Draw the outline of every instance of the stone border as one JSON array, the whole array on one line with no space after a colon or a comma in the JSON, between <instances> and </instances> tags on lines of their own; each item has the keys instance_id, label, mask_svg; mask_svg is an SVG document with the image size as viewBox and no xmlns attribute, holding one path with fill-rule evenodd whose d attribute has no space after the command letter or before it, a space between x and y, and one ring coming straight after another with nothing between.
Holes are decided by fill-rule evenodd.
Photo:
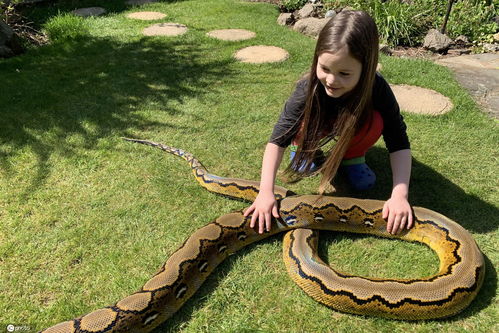
<instances>
[{"instance_id":1,"label":"stone border","mask_svg":"<svg viewBox=\"0 0 499 333\"><path fill-rule=\"evenodd\" d=\"M234 57L238 60L245 63L250 63L257 64L273 62L281 62L289 58L289 53L285 50L281 48L274 46L256 45L258 46L251 46L241 49L235 53Z\"/></svg>"}]
</instances>

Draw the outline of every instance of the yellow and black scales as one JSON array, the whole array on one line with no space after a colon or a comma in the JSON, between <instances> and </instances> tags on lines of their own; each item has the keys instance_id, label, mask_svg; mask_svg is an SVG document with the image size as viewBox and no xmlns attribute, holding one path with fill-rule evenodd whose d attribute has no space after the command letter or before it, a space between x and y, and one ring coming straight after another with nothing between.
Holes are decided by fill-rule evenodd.
<instances>
[{"instance_id":1,"label":"yellow and black scales","mask_svg":"<svg viewBox=\"0 0 499 333\"><path fill-rule=\"evenodd\" d=\"M282 256L290 276L303 290L319 302L337 310L356 314L371 315L407 320L431 319L452 316L468 306L481 288L485 272L484 259L472 236L461 226L442 215L424 208L414 207L415 227L396 236L386 233L386 222L381 216L383 201L311 195L298 196L282 187L276 187L275 193L279 203L281 218L275 221L270 232L259 234L249 227L249 217L244 217L241 211L226 214L194 232L164 264L158 272L138 291L113 305L56 325L42 331L48 333L88 332L92 333L115 332L149 332L170 317L196 292L209 274L230 254L249 244L286 230ZM380 279L355 276L336 271L323 263L316 253L317 241L317 232L311 229L319 229L360 233L425 243L438 254L440 261L440 271L433 276L417 279ZM193 155L182 150L149 141L125 139L156 147L185 159L190 165L197 181L207 190L234 198L253 201L258 193L259 182L221 177L210 174Z\"/></svg>"}]
</instances>

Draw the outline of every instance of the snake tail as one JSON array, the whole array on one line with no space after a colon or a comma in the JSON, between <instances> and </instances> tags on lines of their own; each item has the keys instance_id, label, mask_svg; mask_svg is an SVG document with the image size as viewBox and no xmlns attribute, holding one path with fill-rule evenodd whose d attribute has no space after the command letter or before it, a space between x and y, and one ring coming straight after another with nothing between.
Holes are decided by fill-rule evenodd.
<instances>
[{"instance_id":1,"label":"snake tail","mask_svg":"<svg viewBox=\"0 0 499 333\"><path fill-rule=\"evenodd\" d=\"M204 188L211 192L235 199L253 202L259 193L260 185L258 181L235 178L220 177L209 173L202 163L190 153L180 149L151 141L127 138L123 138L124 140L142 144L158 148L166 152L182 158L188 162L191 168L193 174L198 183ZM286 188L279 186L275 186L274 191L277 200L281 199L294 193Z\"/></svg>"}]
</instances>

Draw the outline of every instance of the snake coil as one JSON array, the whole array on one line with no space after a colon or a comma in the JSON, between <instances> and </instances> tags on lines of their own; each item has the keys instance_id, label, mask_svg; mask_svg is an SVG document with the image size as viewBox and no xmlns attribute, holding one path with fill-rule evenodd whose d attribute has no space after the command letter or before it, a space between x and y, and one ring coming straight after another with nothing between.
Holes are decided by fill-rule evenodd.
<instances>
[{"instance_id":1,"label":"snake coil","mask_svg":"<svg viewBox=\"0 0 499 333\"><path fill-rule=\"evenodd\" d=\"M484 279L485 269L483 256L469 232L443 215L421 207L414 207L415 221L414 227L395 236L386 232L386 222L381 216L383 201L309 195L298 196L283 187L275 187L275 193L280 205L279 217L269 233L259 234L249 227L249 217L244 217L241 211L226 214L194 232L183 244L137 292L120 300L115 304L45 329L43 333L66 333L149 332L174 314L198 289L212 271L230 254L249 244L286 230L283 249L284 262L291 277L303 290L319 302L335 309L350 313L408 320L431 319L452 316L468 306L478 292ZM374 235L424 243L436 252L440 260L440 269L435 275L417 279L382 279L354 276L331 269L316 255L317 233L313 229L334 230ZM259 190L259 182L240 179L219 177L209 173L193 155L183 150L144 140L124 139L160 148L167 152L185 159L189 164L196 180L209 191L234 198L253 201Z\"/></svg>"}]
</instances>

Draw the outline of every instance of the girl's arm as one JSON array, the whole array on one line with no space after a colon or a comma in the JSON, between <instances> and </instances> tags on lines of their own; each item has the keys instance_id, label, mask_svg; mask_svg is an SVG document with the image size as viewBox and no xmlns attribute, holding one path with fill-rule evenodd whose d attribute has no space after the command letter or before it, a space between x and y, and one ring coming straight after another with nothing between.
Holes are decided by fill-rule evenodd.
<instances>
[{"instance_id":1,"label":"girl's arm","mask_svg":"<svg viewBox=\"0 0 499 333\"><path fill-rule=\"evenodd\" d=\"M262 163L261 179L260 184L260 191L252 205L244 212L244 216L247 216L253 212L250 224L251 229L255 226L257 219L259 224L259 233L263 233L265 225L267 231L270 231L272 216L279 218L277 204L274 193L274 185L277 171L282 159L283 153L285 149L273 143L268 143L266 147Z\"/></svg>"},{"instance_id":2,"label":"girl's arm","mask_svg":"<svg viewBox=\"0 0 499 333\"><path fill-rule=\"evenodd\" d=\"M390 154L390 161L393 178L393 187L391 197L384 205L382 213L383 218L387 220L387 231L393 234L397 234L405 228L410 229L413 224L413 219L412 210L408 200L409 185L410 179L412 158L410 149L405 149L394 152Z\"/></svg>"}]
</instances>

